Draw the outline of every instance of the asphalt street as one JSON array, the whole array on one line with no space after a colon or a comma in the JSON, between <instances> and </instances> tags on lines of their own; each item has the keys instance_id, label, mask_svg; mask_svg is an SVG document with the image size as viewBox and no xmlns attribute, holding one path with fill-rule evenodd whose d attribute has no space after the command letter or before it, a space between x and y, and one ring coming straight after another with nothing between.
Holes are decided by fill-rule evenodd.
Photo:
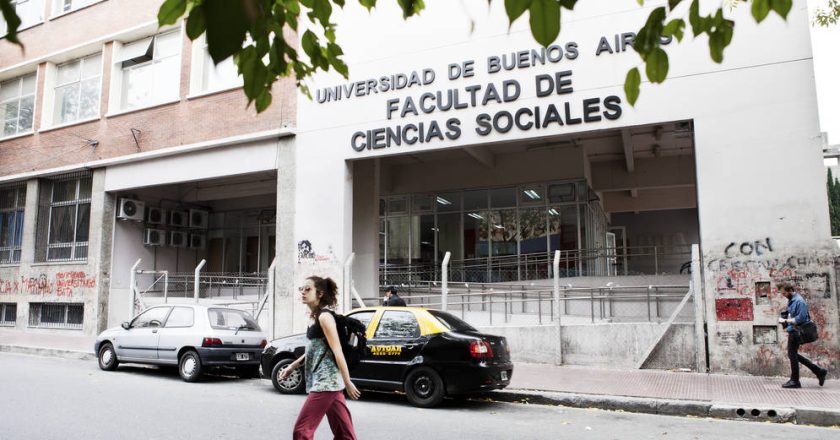
<instances>
[{"instance_id":1,"label":"asphalt street","mask_svg":"<svg viewBox=\"0 0 840 440\"><path fill-rule=\"evenodd\" d=\"M181 381L174 369L121 365L116 372L99 371L96 362L0 353L0 439L252 439L291 439L291 429L305 396L287 396L276 393L268 380L244 380L231 377L207 376L202 382L194 384ZM552 439L563 438L586 439L755 439L840 440L840 429L664 416L463 399L448 400L438 409L419 409L411 406L399 395L365 392L361 401L349 403L359 439L483 439ZM325 419L317 434L316 439L332 439Z\"/></svg>"}]
</instances>

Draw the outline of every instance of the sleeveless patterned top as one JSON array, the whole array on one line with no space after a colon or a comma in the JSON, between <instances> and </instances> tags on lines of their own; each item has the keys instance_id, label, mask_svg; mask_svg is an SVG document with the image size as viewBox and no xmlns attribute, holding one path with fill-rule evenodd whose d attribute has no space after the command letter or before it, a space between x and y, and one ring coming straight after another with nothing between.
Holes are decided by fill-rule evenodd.
<instances>
[{"instance_id":1,"label":"sleeveless patterned top","mask_svg":"<svg viewBox=\"0 0 840 440\"><path fill-rule=\"evenodd\" d=\"M307 328L307 342L305 350L305 371L306 392L342 391L345 386L339 370L334 360L332 352L328 345L322 329L317 319Z\"/></svg>"}]
</instances>

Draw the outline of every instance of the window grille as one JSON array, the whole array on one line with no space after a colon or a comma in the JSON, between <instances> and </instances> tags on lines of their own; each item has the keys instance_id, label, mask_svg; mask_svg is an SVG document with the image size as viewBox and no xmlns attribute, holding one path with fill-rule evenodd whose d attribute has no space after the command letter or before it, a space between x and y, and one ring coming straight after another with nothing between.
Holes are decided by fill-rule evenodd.
<instances>
[{"instance_id":1,"label":"window grille","mask_svg":"<svg viewBox=\"0 0 840 440\"><path fill-rule=\"evenodd\" d=\"M13 326L16 324L17 306L15 303L0 303L0 326Z\"/></svg>"},{"instance_id":2,"label":"window grille","mask_svg":"<svg viewBox=\"0 0 840 440\"><path fill-rule=\"evenodd\" d=\"M24 217L24 213L26 194L26 186L21 184L0 187L0 264L14 264L20 262Z\"/></svg>"},{"instance_id":3,"label":"window grille","mask_svg":"<svg viewBox=\"0 0 840 440\"><path fill-rule=\"evenodd\" d=\"M91 173L85 172L60 176L42 181L39 196L39 208L36 241L36 261L42 262L63 261L83 261L87 259L89 234L92 181Z\"/></svg>"},{"instance_id":4,"label":"window grille","mask_svg":"<svg viewBox=\"0 0 840 440\"><path fill-rule=\"evenodd\" d=\"M52 328L73 329L83 329L84 307L82 303L30 303L29 324L30 327Z\"/></svg>"}]
</instances>

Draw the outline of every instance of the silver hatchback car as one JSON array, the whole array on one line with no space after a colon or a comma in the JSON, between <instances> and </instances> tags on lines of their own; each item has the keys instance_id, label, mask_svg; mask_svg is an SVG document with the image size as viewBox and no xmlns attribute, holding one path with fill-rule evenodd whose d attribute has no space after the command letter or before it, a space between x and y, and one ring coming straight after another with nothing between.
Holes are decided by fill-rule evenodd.
<instances>
[{"instance_id":1,"label":"silver hatchback car","mask_svg":"<svg viewBox=\"0 0 840 440\"><path fill-rule=\"evenodd\" d=\"M187 382L196 381L202 373L211 369L233 369L240 377L247 378L259 377L260 355L267 342L266 336L248 313L227 307L184 304L167 304L148 308L129 322L125 322L120 326L103 331L97 338L94 347L98 357L99 367L104 370L115 370L120 362L162 365L177 365L180 376Z\"/></svg>"}]
</instances>

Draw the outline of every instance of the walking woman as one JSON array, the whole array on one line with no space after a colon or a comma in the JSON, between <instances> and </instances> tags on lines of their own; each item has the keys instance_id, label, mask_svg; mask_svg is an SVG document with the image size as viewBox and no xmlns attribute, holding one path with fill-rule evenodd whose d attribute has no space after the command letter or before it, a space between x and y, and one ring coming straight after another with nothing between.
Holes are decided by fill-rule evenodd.
<instances>
[{"instance_id":1,"label":"walking woman","mask_svg":"<svg viewBox=\"0 0 840 440\"><path fill-rule=\"evenodd\" d=\"M280 380L284 379L304 362L307 397L296 421L293 433L293 440L311 440L322 419L326 415L335 440L356 440L352 419L343 394L345 389L349 397L355 400L359 398L360 392L350 380L349 371L341 347L334 315L331 309L337 304L337 285L332 279L313 276L307 278L303 286L299 288L302 302L309 307L312 321L307 330L307 342L305 354L290 364L281 372Z\"/></svg>"}]
</instances>

